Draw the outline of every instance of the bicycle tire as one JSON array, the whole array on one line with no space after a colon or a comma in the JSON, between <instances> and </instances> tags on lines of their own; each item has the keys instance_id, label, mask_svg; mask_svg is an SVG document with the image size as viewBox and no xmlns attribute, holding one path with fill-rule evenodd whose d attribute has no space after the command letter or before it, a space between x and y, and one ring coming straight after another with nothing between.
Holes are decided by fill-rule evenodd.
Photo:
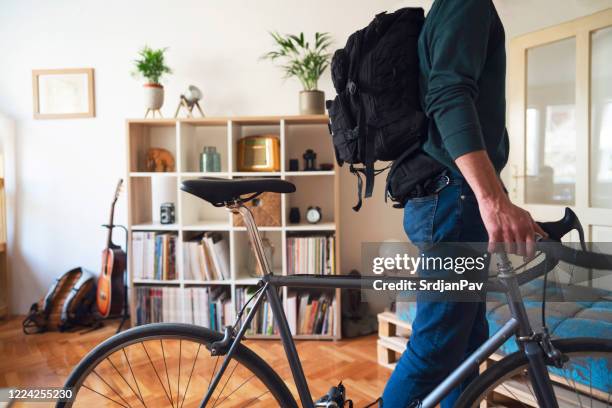
<instances>
[{"instance_id":1,"label":"bicycle tire","mask_svg":"<svg viewBox=\"0 0 612 408\"><path fill-rule=\"evenodd\" d=\"M72 388L77 396L83 382L99 363L116 351L134 344L141 342L160 339L187 340L199 343L208 347L212 342L222 340L222 334L200 326L176 323L156 323L135 327L118 334L99 344L85 356L73 370L66 381L65 387ZM265 385L281 407L298 408L297 403L281 377L259 356L243 344L239 344L232 359L245 367ZM73 401L56 403L56 408L65 408L72 407ZM203 397L205 390L201 390L201 397Z\"/></svg>"},{"instance_id":2,"label":"bicycle tire","mask_svg":"<svg viewBox=\"0 0 612 408\"><path fill-rule=\"evenodd\" d=\"M479 407L481 402L488 396L490 392L501 384L504 380L509 378L527 368L528 363L525 355L522 351L518 351L505 357L494 364L475 379L465 390L460 396L455 405L456 408ZM595 353L611 353L608 357L612 359L612 340L608 339L594 338L569 338L567 339L556 339L552 341L555 347L570 358L580 355L591 356ZM606 406L610 406L610 401L608 401Z\"/></svg>"}]
</instances>

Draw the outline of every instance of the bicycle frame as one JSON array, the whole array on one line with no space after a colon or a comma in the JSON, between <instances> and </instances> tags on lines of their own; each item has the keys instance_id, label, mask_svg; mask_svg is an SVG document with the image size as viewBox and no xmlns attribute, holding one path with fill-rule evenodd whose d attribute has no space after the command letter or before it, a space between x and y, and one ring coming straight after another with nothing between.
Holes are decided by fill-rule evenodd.
<instances>
[{"instance_id":1,"label":"bicycle frame","mask_svg":"<svg viewBox=\"0 0 612 408\"><path fill-rule=\"evenodd\" d=\"M295 344L278 293L278 288L283 287L301 288L360 289L376 280L381 280L381 276L370 276L354 277L329 275L323 276L308 275L281 276L273 275L265 256L258 230L251 213L240 201L227 206L230 211L243 217L251 243L255 251L257 262L263 274L259 283L260 289L250 310L237 333L233 333L231 327L226 327L224 339L212 345L211 351L212 355L225 355L225 358L201 402L200 407L205 407L221 379L238 345L242 340L265 295L270 303L274 318L278 326L281 340L285 351L302 406L306 408L314 408L314 404ZM443 381L422 400L420 408L433 408L473 372L506 341L512 336L516 337L529 362L529 372L538 405L547 408L554 408L558 407L546 365L547 358L552 357L544 351L543 342L548 341L547 334L535 334L530 325L519 288L517 277L506 254L500 254L500 260L498 264L498 286L493 286L495 291L505 292L511 313L511 318L495 333L462 363ZM384 277L391 281L400 277ZM419 279L405 277L401 280Z\"/></svg>"}]
</instances>

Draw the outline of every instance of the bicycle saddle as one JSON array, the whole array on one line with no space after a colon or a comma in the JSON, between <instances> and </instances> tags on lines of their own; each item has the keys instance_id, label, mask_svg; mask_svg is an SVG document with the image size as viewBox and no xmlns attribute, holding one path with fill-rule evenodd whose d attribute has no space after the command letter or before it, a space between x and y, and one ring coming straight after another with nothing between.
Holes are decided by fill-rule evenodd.
<instances>
[{"instance_id":1,"label":"bicycle saddle","mask_svg":"<svg viewBox=\"0 0 612 408\"><path fill-rule=\"evenodd\" d=\"M183 181L181 188L184 191L194 195L218 207L223 206L228 203L240 200L242 195L251 194L258 194L266 192L281 193L291 193L296 190L295 185L290 182L276 178L226 179L207 177L196 179ZM247 201L255 196L246 198Z\"/></svg>"}]
</instances>

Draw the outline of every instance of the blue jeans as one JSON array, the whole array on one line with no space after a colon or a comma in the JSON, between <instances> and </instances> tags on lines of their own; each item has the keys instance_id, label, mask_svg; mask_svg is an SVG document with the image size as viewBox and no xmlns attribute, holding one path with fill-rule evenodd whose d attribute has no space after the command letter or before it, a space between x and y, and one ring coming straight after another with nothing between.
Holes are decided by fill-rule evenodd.
<instances>
[{"instance_id":1,"label":"blue jeans","mask_svg":"<svg viewBox=\"0 0 612 408\"><path fill-rule=\"evenodd\" d=\"M488 325L486 319L486 302L461 302L425 300L417 294L417 314L412 326L412 333L406 350L402 355L385 388L383 395L383 408L405 408L413 401L422 399L431 391L472 352L488 338ZM418 246L425 248L433 243L442 242L487 242L488 236L480 215L477 202L467 182L462 177L452 176L450 182L436 194L410 200L406 205L404 211L404 228L411 241ZM455 389L442 402L442 408L452 407L462 391L478 373L474 372L470 378ZM421 276L429 276L434 272L435 276L456 275L452 270L427 271L427 275L420 271ZM486 278L488 266L481 273L480 279Z\"/></svg>"}]
</instances>

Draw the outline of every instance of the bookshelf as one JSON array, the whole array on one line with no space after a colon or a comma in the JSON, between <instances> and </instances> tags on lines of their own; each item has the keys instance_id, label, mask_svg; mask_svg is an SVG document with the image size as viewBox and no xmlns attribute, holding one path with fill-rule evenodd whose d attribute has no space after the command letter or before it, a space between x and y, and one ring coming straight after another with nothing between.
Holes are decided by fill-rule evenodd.
<instances>
[{"instance_id":1,"label":"bookshelf","mask_svg":"<svg viewBox=\"0 0 612 408\"><path fill-rule=\"evenodd\" d=\"M287 241L289 237L315 235L334 236L335 273L340 273L339 240L339 169L335 162L333 148L327 126L328 118L324 115L303 116L217 117L179 119L130 119L126 121L129 251L133 253L133 237L135 233L151 232L176 235L176 280L147 279L134 276L134 256L130 257L128 268L132 325L136 325L137 289L149 287L160 293L170 287L179 299L180 311L173 314L173 321L189 322L191 310L189 297L195 288L229 291L232 313L236 313L238 291L256 284L257 279L244 272L252 261L246 228L233 225L232 216L226 209L216 207L180 190L181 181L206 176L231 179L253 177L276 177L293 182L298 187L295 194L281 196L281 226L260 226L260 233L265 234L274 247L273 269L275 274L287 274ZM187 242L202 233L219 234L229 243L229 280L199 280L185 274L189 267L184 255ZM277 134L280 140L281 169L277 172L237 172L235 145L240 138L257 134ZM296 334L295 339L339 339L341 331L340 290L326 292L334 298L329 308L333 316L328 334ZM146 167L146 155L149 148L163 148L171 152L175 160L175 172L149 172ZM201 172L199 168L199 155L204 146L214 146L221 157L221 172ZM334 163L333 171L303 171L302 155L306 149L313 149L317 154L316 164ZM174 224L160 223L159 206L164 202L174 202L176 219ZM304 213L309 206L321 207L322 219L318 224L307 224ZM291 225L288 215L291 207L299 207L302 222ZM286 314L290 295L294 291L283 287L282 298ZM299 159L300 171L289 171L289 159ZM249 338L278 338L277 335L251 334ZM319 292L312 290L313 296Z\"/></svg>"}]
</instances>

